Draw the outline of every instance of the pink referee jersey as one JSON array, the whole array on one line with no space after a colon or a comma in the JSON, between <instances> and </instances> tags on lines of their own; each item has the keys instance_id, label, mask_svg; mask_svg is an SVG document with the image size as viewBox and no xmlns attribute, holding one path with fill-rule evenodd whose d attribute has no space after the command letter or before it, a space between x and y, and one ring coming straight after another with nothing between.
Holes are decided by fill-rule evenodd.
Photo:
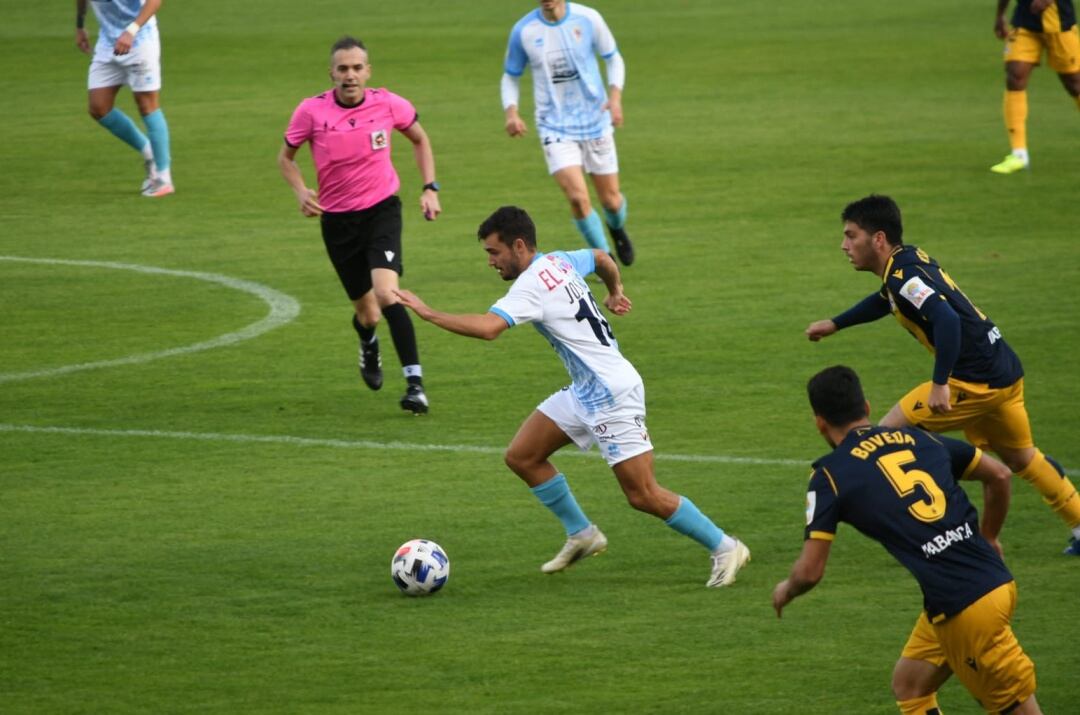
<instances>
[{"instance_id":1,"label":"pink referee jersey","mask_svg":"<svg viewBox=\"0 0 1080 715\"><path fill-rule=\"evenodd\" d=\"M310 143L313 160L317 170L319 203L326 212L358 211L372 206L396 193L400 186L400 180L391 161L391 135L394 129L405 130L417 121L417 112L409 101L384 89L366 88L362 102L353 108L338 104L333 90L303 100L294 112L285 134L285 140L291 147L300 147L305 141Z\"/></svg>"}]
</instances>

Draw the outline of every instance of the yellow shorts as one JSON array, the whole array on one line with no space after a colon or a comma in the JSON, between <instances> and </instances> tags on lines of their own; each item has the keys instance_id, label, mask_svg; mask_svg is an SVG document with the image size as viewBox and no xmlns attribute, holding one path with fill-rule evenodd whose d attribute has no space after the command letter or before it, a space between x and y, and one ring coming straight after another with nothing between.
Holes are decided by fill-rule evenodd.
<instances>
[{"instance_id":1,"label":"yellow shorts","mask_svg":"<svg viewBox=\"0 0 1080 715\"><path fill-rule=\"evenodd\" d=\"M949 378L951 412L941 414L932 413L927 406L932 383L928 381L916 387L899 401L899 405L909 423L934 432L963 431L968 441L981 449L1022 449L1034 446L1029 419L1024 403L1023 378L1007 388L990 388L984 383L975 383Z\"/></svg>"},{"instance_id":2,"label":"yellow shorts","mask_svg":"<svg viewBox=\"0 0 1080 715\"><path fill-rule=\"evenodd\" d=\"M946 663L961 682L987 712L997 713L1029 698L1036 690L1035 665L1022 649L1009 624L1016 604L1017 592L1015 582L1010 582L995 589L952 617L936 624L930 624L925 611L921 613L902 652L902 657L927 661L937 666Z\"/></svg>"},{"instance_id":3,"label":"yellow shorts","mask_svg":"<svg viewBox=\"0 0 1080 715\"><path fill-rule=\"evenodd\" d=\"M1013 28L1006 39L1005 46L1005 62L1016 61L1038 65L1045 47L1049 66L1059 74L1071 74L1080 72L1080 33L1077 26L1073 26L1070 30L1058 33L1039 33L1023 28Z\"/></svg>"}]
</instances>

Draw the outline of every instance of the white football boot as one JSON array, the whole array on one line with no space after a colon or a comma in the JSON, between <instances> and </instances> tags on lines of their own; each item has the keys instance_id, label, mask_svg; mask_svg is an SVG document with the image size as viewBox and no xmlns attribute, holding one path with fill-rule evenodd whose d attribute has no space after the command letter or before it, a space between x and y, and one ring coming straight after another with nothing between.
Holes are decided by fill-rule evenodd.
<instances>
[{"instance_id":1,"label":"white football boot","mask_svg":"<svg viewBox=\"0 0 1080 715\"><path fill-rule=\"evenodd\" d=\"M712 558L712 570L710 578L705 585L711 588L725 587L735 582L737 573L751 558L750 552L744 543L736 538L734 548L721 552L713 553Z\"/></svg>"},{"instance_id":2,"label":"white football boot","mask_svg":"<svg viewBox=\"0 0 1080 715\"><path fill-rule=\"evenodd\" d=\"M605 551L608 543L606 538L596 525L592 524L577 535L569 537L560 552L551 560L541 565L541 571L550 574L564 570L579 560Z\"/></svg>"}]
</instances>

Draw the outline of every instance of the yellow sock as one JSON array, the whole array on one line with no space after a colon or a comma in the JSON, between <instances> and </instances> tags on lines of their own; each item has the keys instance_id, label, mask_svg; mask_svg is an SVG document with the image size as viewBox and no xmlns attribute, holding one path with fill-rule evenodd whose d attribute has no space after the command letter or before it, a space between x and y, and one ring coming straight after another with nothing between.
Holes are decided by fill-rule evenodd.
<instances>
[{"instance_id":1,"label":"yellow sock","mask_svg":"<svg viewBox=\"0 0 1080 715\"><path fill-rule=\"evenodd\" d=\"M1026 137L1026 123L1028 108L1026 90L1014 91L1006 90L1004 94L1003 110L1005 124L1012 150L1027 148Z\"/></svg>"},{"instance_id":2,"label":"yellow sock","mask_svg":"<svg viewBox=\"0 0 1080 715\"><path fill-rule=\"evenodd\" d=\"M1040 451L1036 449L1036 455L1028 466L1017 475L1032 484L1042 496L1044 500L1066 523L1071 529L1080 525L1080 496L1060 465L1046 456Z\"/></svg>"},{"instance_id":3,"label":"yellow sock","mask_svg":"<svg viewBox=\"0 0 1080 715\"><path fill-rule=\"evenodd\" d=\"M939 709L935 693L925 696L902 701L897 701L897 705L903 715L942 715L942 711Z\"/></svg>"}]
</instances>

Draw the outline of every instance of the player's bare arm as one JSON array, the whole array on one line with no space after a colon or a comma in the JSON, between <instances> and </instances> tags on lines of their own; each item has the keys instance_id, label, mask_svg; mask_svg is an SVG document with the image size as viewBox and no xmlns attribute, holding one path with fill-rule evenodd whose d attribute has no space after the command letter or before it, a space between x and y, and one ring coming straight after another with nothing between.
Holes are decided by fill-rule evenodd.
<instances>
[{"instance_id":1,"label":"player's bare arm","mask_svg":"<svg viewBox=\"0 0 1080 715\"><path fill-rule=\"evenodd\" d=\"M397 289L393 291L401 304L412 310L418 317L443 329L464 336L487 340L493 340L509 327L503 319L494 313L476 314L452 314L434 310L412 292L404 289Z\"/></svg>"},{"instance_id":2,"label":"player's bare arm","mask_svg":"<svg viewBox=\"0 0 1080 715\"><path fill-rule=\"evenodd\" d=\"M293 147L286 143L282 147L278 156L278 165L282 176L292 189L298 202L301 213L308 217L316 217L324 212L318 201L318 196L316 191L307 187L302 173L295 159L298 147Z\"/></svg>"},{"instance_id":3,"label":"player's bare arm","mask_svg":"<svg viewBox=\"0 0 1080 715\"><path fill-rule=\"evenodd\" d=\"M826 564L830 553L831 541L820 539L805 539L801 554L794 564L789 577L775 586L772 596L773 605L778 617L782 617L782 609L795 598L807 592L819 583L824 574Z\"/></svg>"},{"instance_id":4,"label":"player's bare arm","mask_svg":"<svg viewBox=\"0 0 1080 715\"><path fill-rule=\"evenodd\" d=\"M1009 4L1010 0L998 0L997 4L997 8L994 25L994 35L1000 39L1006 39L1008 32L1008 24L1006 18L1006 10Z\"/></svg>"},{"instance_id":5,"label":"player's bare arm","mask_svg":"<svg viewBox=\"0 0 1080 715\"><path fill-rule=\"evenodd\" d=\"M622 105L622 89L615 86L609 86L608 91L608 100L604 106L610 112L612 125L617 128L623 126L624 121Z\"/></svg>"},{"instance_id":6,"label":"player's bare arm","mask_svg":"<svg viewBox=\"0 0 1080 715\"><path fill-rule=\"evenodd\" d=\"M75 43L79 50L86 54L91 54L91 48L88 36L84 26L87 9L87 0L76 0L76 20Z\"/></svg>"},{"instance_id":7,"label":"player's bare arm","mask_svg":"<svg viewBox=\"0 0 1080 715\"><path fill-rule=\"evenodd\" d=\"M114 46L114 55L124 55L129 53L134 43L135 37L141 27L145 25L147 21L156 14L162 4L162 0L146 0L139 13L133 21L128 27L120 36Z\"/></svg>"},{"instance_id":8,"label":"player's bare arm","mask_svg":"<svg viewBox=\"0 0 1080 715\"><path fill-rule=\"evenodd\" d=\"M608 291L608 295L603 300L605 306L616 315L623 315L629 312L633 306L629 298L624 295L619 268L607 253L599 249L593 249L596 264L595 272L603 281Z\"/></svg>"},{"instance_id":9,"label":"player's bare arm","mask_svg":"<svg viewBox=\"0 0 1080 715\"><path fill-rule=\"evenodd\" d=\"M826 319L813 322L806 328L805 333L810 341L816 342L837 332L838 328L832 319Z\"/></svg>"},{"instance_id":10,"label":"player's bare arm","mask_svg":"<svg viewBox=\"0 0 1080 715\"><path fill-rule=\"evenodd\" d=\"M435 183L436 177L435 163L432 146L428 136L418 121L401 132L413 143L415 160L424 186ZM435 189L425 188L421 193L419 201L422 212L425 218L430 221L436 219L441 212L441 207L438 193Z\"/></svg>"},{"instance_id":11,"label":"player's bare arm","mask_svg":"<svg viewBox=\"0 0 1080 715\"><path fill-rule=\"evenodd\" d=\"M1003 551L999 538L1009 507L1011 496L1011 470L1002 462L984 453L980 453L980 459L964 479L981 481L983 488L983 505L980 532L983 536L1000 555Z\"/></svg>"}]
</instances>

